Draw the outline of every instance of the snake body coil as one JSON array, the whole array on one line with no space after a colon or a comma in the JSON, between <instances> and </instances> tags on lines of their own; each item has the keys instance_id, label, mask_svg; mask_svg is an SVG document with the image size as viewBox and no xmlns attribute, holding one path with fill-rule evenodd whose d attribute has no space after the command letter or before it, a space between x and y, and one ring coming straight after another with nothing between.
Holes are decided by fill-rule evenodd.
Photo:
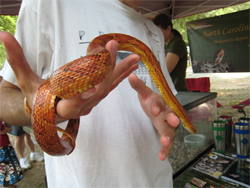
<instances>
[{"instance_id":1,"label":"snake body coil","mask_svg":"<svg viewBox=\"0 0 250 188\"><path fill-rule=\"evenodd\" d=\"M119 44L118 50L124 50L139 54L142 60L153 80L163 97L168 104L180 119L184 128L188 130L191 133L196 133L195 127L192 124L188 118L186 112L173 94L167 83L159 65L153 53L144 43L133 37L127 35L113 33L115 34L107 34L96 37L89 45L87 51L87 56L75 60L54 71L50 78L40 85L35 98L34 104L31 111L32 127L33 125L34 134L38 143L43 150L50 155L57 156L70 154L75 149L75 142L79 126L79 119L69 121L66 129L64 130L56 126L55 117L56 119L56 104L60 99L67 99L91 88L105 79L111 69L111 64L110 53L105 48L106 43L111 40L116 40ZM61 137L59 137L57 131L64 133Z\"/></svg>"}]
</instances>

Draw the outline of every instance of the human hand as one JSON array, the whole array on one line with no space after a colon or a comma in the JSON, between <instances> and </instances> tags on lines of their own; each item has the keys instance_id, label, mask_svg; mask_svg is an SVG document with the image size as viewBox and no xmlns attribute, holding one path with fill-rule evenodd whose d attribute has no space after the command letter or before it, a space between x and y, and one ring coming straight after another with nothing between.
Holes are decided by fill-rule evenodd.
<instances>
[{"instance_id":1,"label":"human hand","mask_svg":"<svg viewBox=\"0 0 250 188\"><path fill-rule=\"evenodd\" d=\"M6 127L4 129L0 131L0 135L3 135L11 132L12 130L12 125L6 124L8 123L2 122L0 119L0 123L4 125Z\"/></svg>"},{"instance_id":2,"label":"human hand","mask_svg":"<svg viewBox=\"0 0 250 188\"><path fill-rule=\"evenodd\" d=\"M59 101L56 110L59 117L57 117L57 121L69 119L75 119L80 117L80 116L88 114L94 106L98 104L101 100L107 96L109 92L113 89L125 78L133 71L138 68L137 62L141 59L138 55L132 55L126 58L117 64L116 63L116 52L118 48L118 45L116 41L111 41L107 43L106 48L111 52L111 56L113 68L105 80L99 84L92 88L69 99ZM21 47L14 37L9 33L4 31L0 33L0 41L4 44L6 51L6 57L15 74L18 84L29 104L32 104L36 92L38 88L43 81L30 67L24 55Z\"/></svg>"},{"instance_id":3,"label":"human hand","mask_svg":"<svg viewBox=\"0 0 250 188\"><path fill-rule=\"evenodd\" d=\"M111 52L111 60L113 65L113 69L110 72L106 79L99 84L92 88L82 93L77 95L73 98L64 100L60 100L57 106L57 114L61 117L65 117L70 120L71 118L75 119L83 115L87 115L92 109L95 106L104 98L108 95L108 93L114 89L118 84L132 72L138 68L138 63L140 59L139 55L133 54L124 59L117 64L116 63L116 53L118 49L118 44L115 40L107 42L106 49ZM71 112L62 107L66 105L72 108Z\"/></svg>"},{"instance_id":4,"label":"human hand","mask_svg":"<svg viewBox=\"0 0 250 188\"><path fill-rule=\"evenodd\" d=\"M168 155L170 151L173 146L175 134L175 130L179 123L179 119L172 110L167 104L161 95L155 93L140 80L134 73L129 76L129 80L131 87L137 91L139 100L142 107L147 116L153 121L155 127L158 131L161 137L160 140L162 146L159 152L158 156L160 160L164 161Z\"/></svg>"}]
</instances>

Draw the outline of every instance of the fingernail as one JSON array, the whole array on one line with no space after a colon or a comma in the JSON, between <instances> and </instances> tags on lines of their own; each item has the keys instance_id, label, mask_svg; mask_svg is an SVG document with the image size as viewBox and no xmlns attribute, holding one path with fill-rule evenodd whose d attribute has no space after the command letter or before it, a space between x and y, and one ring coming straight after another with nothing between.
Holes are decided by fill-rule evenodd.
<instances>
[{"instance_id":1,"label":"fingernail","mask_svg":"<svg viewBox=\"0 0 250 188\"><path fill-rule=\"evenodd\" d=\"M160 109L157 105L155 108L156 112L156 116L158 116L160 113Z\"/></svg>"},{"instance_id":2,"label":"fingernail","mask_svg":"<svg viewBox=\"0 0 250 188\"><path fill-rule=\"evenodd\" d=\"M168 136L166 136L166 138L170 143L170 137Z\"/></svg>"},{"instance_id":3,"label":"fingernail","mask_svg":"<svg viewBox=\"0 0 250 188\"><path fill-rule=\"evenodd\" d=\"M81 94L81 98L85 100L90 98L90 97L94 95L95 91L95 88L91 88L86 91L82 93Z\"/></svg>"}]
</instances>

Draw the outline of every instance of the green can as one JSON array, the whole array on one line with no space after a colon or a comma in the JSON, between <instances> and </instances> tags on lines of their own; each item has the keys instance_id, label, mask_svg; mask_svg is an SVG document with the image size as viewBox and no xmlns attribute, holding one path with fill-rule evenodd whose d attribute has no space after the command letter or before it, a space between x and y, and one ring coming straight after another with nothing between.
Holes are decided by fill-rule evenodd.
<instances>
[{"instance_id":1,"label":"green can","mask_svg":"<svg viewBox=\"0 0 250 188\"><path fill-rule=\"evenodd\" d=\"M219 152L220 153L226 153L227 149L227 129L228 129L226 120L220 119L218 120L214 120L212 125L213 135L215 147L215 151Z\"/></svg>"}]
</instances>

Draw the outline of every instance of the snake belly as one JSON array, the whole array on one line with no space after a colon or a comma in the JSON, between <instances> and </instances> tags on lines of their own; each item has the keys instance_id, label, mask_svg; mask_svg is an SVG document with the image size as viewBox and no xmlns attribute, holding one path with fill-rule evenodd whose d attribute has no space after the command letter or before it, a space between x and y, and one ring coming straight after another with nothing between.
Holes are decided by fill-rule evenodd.
<instances>
[{"instance_id":1,"label":"snake belly","mask_svg":"<svg viewBox=\"0 0 250 188\"><path fill-rule=\"evenodd\" d=\"M196 130L190 121L185 110L173 94L162 72L158 62L152 51L144 43L137 39L128 35L122 34L115 33L109 34L101 35L92 40L88 47L86 56L72 61L53 72L50 78L40 85L36 94L31 112L31 119L35 137L39 145L43 151L50 155L55 156L69 155L75 149L75 142L79 126L79 119L73 120L69 120L68 124L65 130L62 129L56 126L55 117L56 119L56 104L61 99L67 99L72 97L93 87L105 79L112 68L110 55L109 51L105 49L106 43L111 40L116 40L119 44L118 49L132 52L139 55L163 98L179 118L184 128L191 133L196 133ZM58 135L58 131L63 133L61 137Z\"/></svg>"}]
</instances>

